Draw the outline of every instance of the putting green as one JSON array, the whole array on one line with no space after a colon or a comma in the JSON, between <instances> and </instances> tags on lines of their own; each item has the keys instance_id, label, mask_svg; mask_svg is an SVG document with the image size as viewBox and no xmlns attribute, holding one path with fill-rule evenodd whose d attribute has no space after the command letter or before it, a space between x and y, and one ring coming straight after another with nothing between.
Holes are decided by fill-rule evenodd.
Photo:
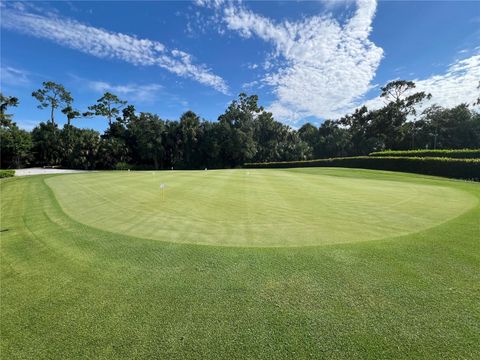
<instances>
[{"instance_id":1,"label":"putting green","mask_svg":"<svg viewBox=\"0 0 480 360\"><path fill-rule=\"evenodd\" d=\"M374 240L417 232L438 225L463 213L478 203L475 197L466 192L434 182L415 182L409 178L405 181L370 174L364 171L345 169L305 169L301 171L271 170L180 171L146 172L103 172L50 177L46 180L65 212L78 222L110 232L169 242L231 246L306 246ZM165 184L163 199L160 184Z\"/></svg>"},{"instance_id":2,"label":"putting green","mask_svg":"<svg viewBox=\"0 0 480 360\"><path fill-rule=\"evenodd\" d=\"M480 255L479 248L480 184L411 174L363 170L322 168L285 170L233 171L132 173L116 172L16 177L0 180L0 312L1 326L0 349L1 359L293 359L415 359L480 359L479 305ZM403 232L415 232L404 236L373 241L358 241ZM165 200L161 202L160 183L166 183ZM180 242L186 242L237 246L201 246ZM292 246L329 243L351 241L327 246Z\"/></svg>"}]
</instances>

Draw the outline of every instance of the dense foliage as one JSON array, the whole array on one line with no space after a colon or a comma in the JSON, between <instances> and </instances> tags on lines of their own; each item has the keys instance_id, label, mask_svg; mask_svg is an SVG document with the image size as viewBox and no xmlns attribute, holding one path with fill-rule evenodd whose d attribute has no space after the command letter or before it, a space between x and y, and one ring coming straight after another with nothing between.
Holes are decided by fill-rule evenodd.
<instances>
[{"instance_id":1,"label":"dense foliage","mask_svg":"<svg viewBox=\"0 0 480 360\"><path fill-rule=\"evenodd\" d=\"M238 167L247 162L265 162L294 161L321 158L359 156L389 149L401 150L418 149L459 149L480 147L480 114L474 111L465 103L450 109L433 106L417 115L416 108L431 95L414 91L415 85L412 81L396 80L382 88L385 107L371 111L364 106L338 120L326 120L318 127L308 123L296 130L275 120L272 114L258 105L258 96L241 94L214 123L201 119L192 111L185 112L178 121L161 119L157 114L138 112L134 106L112 94L107 92L83 113L74 107L72 94L61 85L51 82L43 82L43 88L31 93L39 102L39 109L49 109L49 121L41 123L30 132L19 129L6 112L9 107L18 106L18 99L1 95L1 167L6 168L16 168L29 165L46 166L59 166L84 169L114 169L118 168L159 169L179 168L188 169ZM103 135L94 130L78 128L73 124L83 117L99 116L108 121L108 126ZM55 113L59 109L66 117L66 123L61 129L55 120Z\"/></svg>"},{"instance_id":2,"label":"dense foliage","mask_svg":"<svg viewBox=\"0 0 480 360\"><path fill-rule=\"evenodd\" d=\"M376 157L360 156L358 157L334 158L302 161L259 163L248 163L244 165L248 168L283 168L306 167L336 167L359 168L408 172L456 178L472 180L480 180L480 159L437 158L433 157Z\"/></svg>"},{"instance_id":3,"label":"dense foliage","mask_svg":"<svg viewBox=\"0 0 480 360\"><path fill-rule=\"evenodd\" d=\"M368 154L371 156L377 156L400 157L433 157L456 158L467 158L480 159L480 149L460 149L458 150L396 150L398 151L391 150L379 152L375 152Z\"/></svg>"},{"instance_id":4,"label":"dense foliage","mask_svg":"<svg viewBox=\"0 0 480 360\"><path fill-rule=\"evenodd\" d=\"M0 178L4 178L13 177L15 174L15 170L0 170Z\"/></svg>"}]
</instances>

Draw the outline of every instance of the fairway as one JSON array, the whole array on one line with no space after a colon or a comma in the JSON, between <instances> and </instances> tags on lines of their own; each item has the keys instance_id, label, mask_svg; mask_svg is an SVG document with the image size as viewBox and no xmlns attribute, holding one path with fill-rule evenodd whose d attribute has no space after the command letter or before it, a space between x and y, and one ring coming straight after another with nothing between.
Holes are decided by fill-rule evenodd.
<instances>
[{"instance_id":1,"label":"fairway","mask_svg":"<svg viewBox=\"0 0 480 360\"><path fill-rule=\"evenodd\" d=\"M184 243L235 246L302 246L374 240L417 232L439 224L459 215L475 205L478 200L468 193L451 187L434 184L422 184L395 180L344 176L356 170L306 171L264 170L223 170L215 171L114 172L105 172L52 177L46 181L66 213L79 222L102 230L155 240ZM164 191L160 187L161 183L166 185Z\"/></svg>"},{"instance_id":2,"label":"fairway","mask_svg":"<svg viewBox=\"0 0 480 360\"><path fill-rule=\"evenodd\" d=\"M313 168L306 169L131 172L98 172L62 175L42 175L1 180L1 328L0 351L2 359L175 359L400 359L480 358L480 185L476 183L400 173L351 169ZM163 200L159 184L166 184Z\"/></svg>"}]
</instances>

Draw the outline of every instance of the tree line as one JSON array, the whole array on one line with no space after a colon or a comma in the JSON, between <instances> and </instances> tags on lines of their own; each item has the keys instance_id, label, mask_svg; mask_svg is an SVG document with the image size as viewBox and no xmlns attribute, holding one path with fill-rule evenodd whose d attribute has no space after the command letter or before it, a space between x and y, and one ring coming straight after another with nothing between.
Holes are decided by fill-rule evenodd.
<instances>
[{"instance_id":1,"label":"tree line","mask_svg":"<svg viewBox=\"0 0 480 360\"><path fill-rule=\"evenodd\" d=\"M467 103L451 108L442 108L436 104L417 114L417 110L423 101L431 99L431 95L424 92L415 92L415 85L412 81L396 80L381 88L381 96L385 104L381 109L370 110L364 106L337 120L326 120L318 127L308 123L297 130L275 120L272 114L258 104L258 96L241 93L214 122L202 119L192 111L187 111L177 120L164 120L154 113L138 112L135 106L107 91L84 112L75 108L73 96L60 84L45 81L40 88L32 93L40 109L49 109L50 119L39 124L31 131L21 130L7 110L20 104L17 98L1 94L0 121L1 168L15 168L27 166L58 166L81 169L122 169L126 168L149 169L183 169L228 168L241 166L246 162L262 162L289 161L348 156L366 155L371 152L384 150L480 148L480 114L471 109ZM103 117L108 123L108 127L102 134L95 130L79 128L75 125L83 118L92 116ZM62 129L55 120L59 110L67 120ZM480 104L480 97L474 105Z\"/></svg>"}]
</instances>

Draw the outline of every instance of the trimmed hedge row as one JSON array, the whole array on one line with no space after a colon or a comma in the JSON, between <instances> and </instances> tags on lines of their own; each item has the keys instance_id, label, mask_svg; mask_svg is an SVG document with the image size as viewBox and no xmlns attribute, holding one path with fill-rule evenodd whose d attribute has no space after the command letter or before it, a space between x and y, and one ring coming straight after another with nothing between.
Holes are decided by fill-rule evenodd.
<instances>
[{"instance_id":1,"label":"trimmed hedge row","mask_svg":"<svg viewBox=\"0 0 480 360\"><path fill-rule=\"evenodd\" d=\"M455 158L473 158L480 159L480 149L460 149L458 150L390 150L378 152L373 152L369 154L369 156L382 157L432 157Z\"/></svg>"},{"instance_id":2,"label":"trimmed hedge row","mask_svg":"<svg viewBox=\"0 0 480 360\"><path fill-rule=\"evenodd\" d=\"M246 163L245 168L283 168L306 167L335 167L358 168L395 171L407 172L414 173L480 181L480 159L467 159L445 158L434 157L430 158L426 157L372 157L362 156L360 157L351 157L284 162L260 163Z\"/></svg>"},{"instance_id":3,"label":"trimmed hedge row","mask_svg":"<svg viewBox=\"0 0 480 360\"><path fill-rule=\"evenodd\" d=\"M0 170L0 178L4 178L13 177L15 174L15 170Z\"/></svg>"}]
</instances>

